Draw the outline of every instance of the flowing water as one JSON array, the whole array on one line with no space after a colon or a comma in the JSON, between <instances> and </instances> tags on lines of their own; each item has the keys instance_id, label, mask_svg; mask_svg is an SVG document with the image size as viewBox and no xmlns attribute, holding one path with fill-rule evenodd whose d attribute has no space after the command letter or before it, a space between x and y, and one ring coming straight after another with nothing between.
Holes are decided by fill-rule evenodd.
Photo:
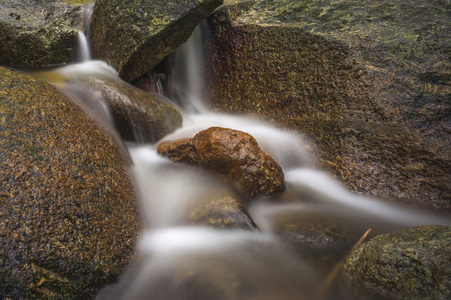
<instances>
[{"instance_id":1,"label":"flowing water","mask_svg":"<svg viewBox=\"0 0 451 300\"><path fill-rule=\"evenodd\" d=\"M436 224L451 225L447 219L357 195L348 191L326 173L313 168L311 156L300 134L275 128L259 120L241 116L228 115L211 112L203 105L201 57L202 28L198 28L191 39L176 53L177 62L174 86L183 111L183 126L163 140L172 140L184 137L191 137L201 130L214 126L228 127L246 132L255 137L261 147L278 161L284 169L287 191L276 199L259 199L247 204L247 209L259 230L235 230L215 229L190 225L189 216L192 209L224 192L236 194L234 189L210 173L180 164L173 163L157 154L155 145L129 144L127 148L133 162L133 170L140 194L140 209L145 227L138 243L136 257L118 283L106 288L98 295L98 299L313 299L321 290L321 283L330 268L316 265L321 260L314 257L309 259L290 248L278 235L279 228L288 221L312 217L321 218L321 222L338 224L357 239L370 227L375 235L415 225ZM119 80L114 69L102 62L89 60L87 43L80 43L81 63L64 67L53 72L52 81L65 91L102 124L110 124L110 131L114 134L114 128L106 105L96 91L89 91L75 80L79 74L106 76ZM116 133L117 141L122 142ZM329 295L335 297L333 290Z\"/></svg>"}]
</instances>

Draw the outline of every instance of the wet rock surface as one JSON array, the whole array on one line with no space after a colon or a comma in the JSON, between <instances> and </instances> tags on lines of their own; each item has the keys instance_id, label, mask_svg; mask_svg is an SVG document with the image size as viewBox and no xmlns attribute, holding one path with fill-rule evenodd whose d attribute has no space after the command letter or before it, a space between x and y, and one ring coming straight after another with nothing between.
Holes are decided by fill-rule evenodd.
<instances>
[{"instance_id":1,"label":"wet rock surface","mask_svg":"<svg viewBox=\"0 0 451 300\"><path fill-rule=\"evenodd\" d=\"M243 202L238 196L225 194L217 198L203 203L194 209L192 211L189 216L190 223L194 225L206 225L213 228L224 229L236 229L257 230L256 226L249 215Z\"/></svg>"},{"instance_id":2,"label":"wet rock surface","mask_svg":"<svg viewBox=\"0 0 451 300\"><path fill-rule=\"evenodd\" d=\"M397 231L393 233L379 236L365 243L355 250L346 260L343 272L347 287L356 294L357 299L360 292L368 293L378 299L447 299L451 297L451 264L451 228L446 226L421 226Z\"/></svg>"},{"instance_id":3,"label":"wet rock surface","mask_svg":"<svg viewBox=\"0 0 451 300\"><path fill-rule=\"evenodd\" d=\"M0 198L0 293L3 297L15 299L60 299L91 298L100 287L116 280L132 254L139 224L135 193L128 175L128 167L118 148L108 136L72 102L49 84L17 71L0 68L0 103L1 107L0 174L1 189Z\"/></svg>"},{"instance_id":4,"label":"wet rock surface","mask_svg":"<svg viewBox=\"0 0 451 300\"><path fill-rule=\"evenodd\" d=\"M166 1L147 1L143 6L142 1L100 0L95 3L91 27L91 40L93 57L105 61L119 71L120 77L129 82L138 78L158 64L164 58L187 40L196 26L218 6L222 4L222 0L210 0L190 1L186 0Z\"/></svg>"},{"instance_id":5,"label":"wet rock surface","mask_svg":"<svg viewBox=\"0 0 451 300\"><path fill-rule=\"evenodd\" d=\"M355 234L351 233L346 227L335 220L331 220L328 216L304 213L292 214L287 214L283 215L283 219L279 219L277 224L274 229L274 233L280 237L282 241L292 246L293 250L304 258L317 260L322 263L329 263L329 267L332 267L331 262L335 262L342 258L347 251L352 248L352 243L356 242L358 238Z\"/></svg>"},{"instance_id":6,"label":"wet rock surface","mask_svg":"<svg viewBox=\"0 0 451 300\"><path fill-rule=\"evenodd\" d=\"M82 4L88 1L17 1L5 0L0 2L0 65L14 67L37 67L64 64L74 60L74 50L76 46L77 32L77 28L82 30L81 20L83 19Z\"/></svg>"},{"instance_id":7,"label":"wet rock surface","mask_svg":"<svg viewBox=\"0 0 451 300\"><path fill-rule=\"evenodd\" d=\"M182 117L178 110L157 94L153 94L145 92L121 81L98 77L90 79L88 84L95 88L95 90L100 92L108 105L117 128L123 139L143 143L155 143L176 129L182 126Z\"/></svg>"},{"instance_id":8,"label":"wet rock surface","mask_svg":"<svg viewBox=\"0 0 451 300\"><path fill-rule=\"evenodd\" d=\"M218 127L212 127L208 129L200 132L191 139L181 140L173 142L169 141L161 143L158 147L158 153L168 157L173 161L199 165L205 168L227 176L234 182L249 196L253 198L260 196L283 192L285 189L284 177L282 169L278 163L266 153L260 149L256 140L248 134L241 131Z\"/></svg>"},{"instance_id":9,"label":"wet rock surface","mask_svg":"<svg viewBox=\"0 0 451 300\"><path fill-rule=\"evenodd\" d=\"M436 5L425 1L378 2L328 1L228 1L210 18L213 33L210 80L208 96L213 102L212 107L221 111L255 114L283 127L304 132L314 144L313 148L318 154L316 165L329 171L341 180L352 190L366 194L419 206L449 211L451 207L450 165L449 102L449 35L443 34L449 27L448 17L450 6L443 1Z\"/></svg>"}]
</instances>

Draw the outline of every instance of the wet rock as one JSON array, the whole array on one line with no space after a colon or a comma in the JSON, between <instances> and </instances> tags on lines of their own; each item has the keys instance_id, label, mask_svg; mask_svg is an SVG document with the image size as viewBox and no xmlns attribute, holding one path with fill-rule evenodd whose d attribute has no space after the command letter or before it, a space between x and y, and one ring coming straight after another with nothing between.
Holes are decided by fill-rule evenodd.
<instances>
[{"instance_id":1,"label":"wet rock","mask_svg":"<svg viewBox=\"0 0 451 300\"><path fill-rule=\"evenodd\" d=\"M330 262L336 262L343 257L346 252L350 250L352 246L358 239L354 234L350 233L346 226L336 220L332 220L328 216L304 213L293 214L287 213L277 217L278 220L273 232L280 237L284 242L292 246L299 255L305 258L313 259L322 263L328 263L331 268Z\"/></svg>"},{"instance_id":2,"label":"wet rock","mask_svg":"<svg viewBox=\"0 0 451 300\"><path fill-rule=\"evenodd\" d=\"M196 26L218 6L222 4L222 0L209 0L193 1L181 0L165 2L159 1L146 1L145 6L139 1L100 0L95 3L91 27L91 40L93 56L105 61L119 71L119 75L126 81L133 81L154 67L166 56L187 40Z\"/></svg>"},{"instance_id":3,"label":"wet rock","mask_svg":"<svg viewBox=\"0 0 451 300\"><path fill-rule=\"evenodd\" d=\"M158 146L158 153L168 157L174 161L200 165L205 168L216 172L225 175L233 181L249 196L253 198L260 196L283 192L285 189L284 177L282 169L278 163L266 153L260 149L256 140L248 134L241 131L218 127L212 127L195 135L194 138L173 142L164 142Z\"/></svg>"},{"instance_id":4,"label":"wet rock","mask_svg":"<svg viewBox=\"0 0 451 300\"><path fill-rule=\"evenodd\" d=\"M429 208L451 210L450 193L450 126L449 75L450 71L448 46L450 36L442 33L449 31L449 5L442 1L437 5L420 1L381 2L327 1L252 1L226 0L224 6L215 11L209 22L212 28L211 57L207 98L212 99L212 107L220 111L256 114L284 127L305 132L318 154L316 165L334 174L352 190L371 195Z\"/></svg>"},{"instance_id":5,"label":"wet rock","mask_svg":"<svg viewBox=\"0 0 451 300\"><path fill-rule=\"evenodd\" d=\"M247 212L243 202L238 196L225 194L215 199L204 202L193 210L189 215L190 223L197 225L206 225L213 228L230 229L238 229L257 230L256 226Z\"/></svg>"},{"instance_id":6,"label":"wet rock","mask_svg":"<svg viewBox=\"0 0 451 300\"><path fill-rule=\"evenodd\" d=\"M0 294L4 297L14 299L61 299L90 298L102 286L112 281L122 272L132 253L139 225L135 193L128 175L128 166L122 157L120 150L102 130L65 96L47 83L17 71L0 68L1 139L0 144L0 180L2 188L0 192Z\"/></svg>"},{"instance_id":7,"label":"wet rock","mask_svg":"<svg viewBox=\"0 0 451 300\"><path fill-rule=\"evenodd\" d=\"M177 109L166 100L157 94L147 93L120 80L97 77L89 79L89 84L102 94L109 106L117 128L123 139L130 141L136 141L142 143L155 143L182 125L182 117Z\"/></svg>"},{"instance_id":8,"label":"wet rock","mask_svg":"<svg viewBox=\"0 0 451 300\"><path fill-rule=\"evenodd\" d=\"M347 259L344 267L343 274L348 288L358 294L362 291L371 294L376 298L401 299L449 299L451 295L451 228L446 226L421 226L397 231L393 233L379 236L360 246Z\"/></svg>"},{"instance_id":9,"label":"wet rock","mask_svg":"<svg viewBox=\"0 0 451 300\"><path fill-rule=\"evenodd\" d=\"M81 20L83 19L82 6L75 1L25 1L5 0L0 2L0 65L14 67L38 67L62 64L72 61L74 58L74 48L76 47L77 29L82 29Z\"/></svg>"}]
</instances>

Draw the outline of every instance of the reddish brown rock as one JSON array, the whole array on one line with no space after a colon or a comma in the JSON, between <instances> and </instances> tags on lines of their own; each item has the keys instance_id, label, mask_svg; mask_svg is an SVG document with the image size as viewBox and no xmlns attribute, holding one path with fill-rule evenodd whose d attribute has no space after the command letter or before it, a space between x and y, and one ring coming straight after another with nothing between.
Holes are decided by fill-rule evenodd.
<instances>
[{"instance_id":1,"label":"reddish brown rock","mask_svg":"<svg viewBox=\"0 0 451 300\"><path fill-rule=\"evenodd\" d=\"M166 142L159 145L158 152L176 162L181 162L198 165L221 174L225 175L232 180L248 195L253 198L259 196L277 193L285 190L284 175L280 166L271 156L261 150L256 140L248 134L243 132L226 128L216 127L212 127L208 129L200 132L192 139L180 140L173 142Z\"/></svg>"}]
</instances>

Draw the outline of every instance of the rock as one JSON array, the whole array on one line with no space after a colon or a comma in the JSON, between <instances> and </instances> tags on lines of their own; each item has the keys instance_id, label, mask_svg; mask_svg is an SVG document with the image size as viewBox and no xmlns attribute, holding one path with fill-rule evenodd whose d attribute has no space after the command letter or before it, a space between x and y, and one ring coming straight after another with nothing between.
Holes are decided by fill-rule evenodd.
<instances>
[{"instance_id":1,"label":"rock","mask_svg":"<svg viewBox=\"0 0 451 300\"><path fill-rule=\"evenodd\" d=\"M134 189L128 175L128 165L124 160L119 149L103 131L64 95L47 83L20 72L0 67L0 105L1 109L0 174L1 189L0 194L0 295L12 299L68 299L91 298L99 288L113 281L123 270L133 251L139 225L139 220Z\"/></svg>"},{"instance_id":2,"label":"rock","mask_svg":"<svg viewBox=\"0 0 451 300\"><path fill-rule=\"evenodd\" d=\"M343 275L348 288L356 293L357 299L360 291L366 292L378 299L382 298L395 299L451 299L451 228L446 226L421 226L397 231L390 234L381 235L365 243L350 254L344 266Z\"/></svg>"},{"instance_id":3,"label":"rock","mask_svg":"<svg viewBox=\"0 0 451 300\"><path fill-rule=\"evenodd\" d=\"M334 265L330 263L336 262L344 257L345 253L350 250L352 246L358 239L354 234L350 233L348 228L336 220L332 220L329 216L310 213L286 213L277 217L278 220L273 232L280 237L284 242L290 245L302 257L315 260L322 263L327 263L329 268Z\"/></svg>"},{"instance_id":4,"label":"rock","mask_svg":"<svg viewBox=\"0 0 451 300\"><path fill-rule=\"evenodd\" d=\"M123 139L130 141L136 141L142 143L155 143L165 136L181 126L183 121L179 111L167 101L157 94L147 93L120 80L98 77L89 79L89 85L94 86L96 91L100 91L109 106L117 128Z\"/></svg>"},{"instance_id":5,"label":"rock","mask_svg":"<svg viewBox=\"0 0 451 300\"><path fill-rule=\"evenodd\" d=\"M216 11L209 20L212 30L211 54L207 98L212 100L211 106L214 110L255 114L283 127L304 132L314 145L318 155L316 165L332 173L350 189L365 194L424 207L451 211L450 133L449 75L450 71L448 46L450 36L444 33L448 27L449 5L442 1L438 5L419 0L411 1L405 0L395 3L389 1L365 2L343 1L297 1L293 0L275 1L244 1L226 0L225 5Z\"/></svg>"},{"instance_id":6,"label":"rock","mask_svg":"<svg viewBox=\"0 0 451 300\"><path fill-rule=\"evenodd\" d=\"M91 26L91 41L93 57L105 61L119 71L120 77L129 82L138 78L158 64L163 58L172 52L189 38L195 27L217 7L222 4L222 0L205 0L193 1L181 0L165 2L159 1L144 1L100 0L95 3Z\"/></svg>"},{"instance_id":7,"label":"rock","mask_svg":"<svg viewBox=\"0 0 451 300\"><path fill-rule=\"evenodd\" d=\"M206 225L214 228L227 229L239 229L256 230L257 228L246 210L244 204L240 198L234 195L229 195L225 194L221 197L203 203L192 211L189 216L190 220L193 225Z\"/></svg>"},{"instance_id":8,"label":"rock","mask_svg":"<svg viewBox=\"0 0 451 300\"><path fill-rule=\"evenodd\" d=\"M212 127L208 129L200 132L191 139L181 140L174 142L164 142L158 146L158 153L168 157L173 161L199 165L204 168L225 175L238 185L249 197L254 198L260 196L283 192L285 189L284 177L282 169L278 163L266 153L260 149L256 140L248 134L241 131L218 127Z\"/></svg>"},{"instance_id":9,"label":"rock","mask_svg":"<svg viewBox=\"0 0 451 300\"><path fill-rule=\"evenodd\" d=\"M14 67L37 67L57 65L67 63L73 60L74 56L73 50L76 45L77 37L77 28L82 29L80 22L82 19L82 5L74 3L78 1L25 1L5 0L0 3L0 54L0 65Z\"/></svg>"}]
</instances>

